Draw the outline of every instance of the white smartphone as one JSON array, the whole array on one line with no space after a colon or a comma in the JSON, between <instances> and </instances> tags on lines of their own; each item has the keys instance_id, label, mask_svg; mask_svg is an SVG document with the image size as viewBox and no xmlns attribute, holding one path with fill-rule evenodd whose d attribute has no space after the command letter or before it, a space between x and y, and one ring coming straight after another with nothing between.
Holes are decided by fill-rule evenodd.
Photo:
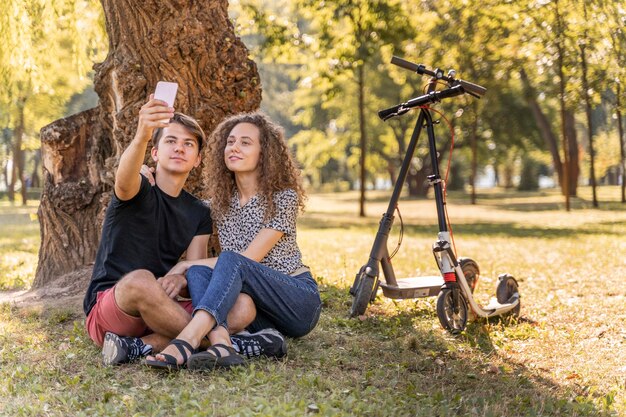
<instances>
[{"instance_id":1,"label":"white smartphone","mask_svg":"<svg viewBox=\"0 0 626 417\"><path fill-rule=\"evenodd\" d=\"M177 92L178 84L174 82L159 81L156 86L154 94L154 98L164 101L168 104L169 107L173 107Z\"/></svg>"}]
</instances>

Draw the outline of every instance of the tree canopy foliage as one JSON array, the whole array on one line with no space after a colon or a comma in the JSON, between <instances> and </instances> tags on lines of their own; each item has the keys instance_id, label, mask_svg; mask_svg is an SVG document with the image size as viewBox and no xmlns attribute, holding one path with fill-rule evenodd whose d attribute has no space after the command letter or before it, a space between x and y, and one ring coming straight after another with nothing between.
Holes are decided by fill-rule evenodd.
<instances>
[{"instance_id":1,"label":"tree canopy foliage","mask_svg":"<svg viewBox=\"0 0 626 417\"><path fill-rule=\"evenodd\" d=\"M459 77L488 87L488 94L481 100L459 100L443 105L445 113L452 116L457 148L452 164L460 182L472 185L482 168L488 165L495 167L500 185L513 186L515 176L529 172L554 172L560 182L567 167L571 195L580 181L590 181L595 175L600 179L622 162L614 147L598 146L594 154L600 162L594 171L580 170L591 162L593 137L601 134L602 145L610 141L620 148L617 129L616 86L624 84L625 9L621 2L596 0L583 3L570 0L541 0L505 1L452 0L446 2L381 0L376 2L305 0L242 0L233 2L233 14L239 28L266 71L278 71L292 80L287 83L290 104L281 103L278 114L292 126L294 145L310 182L322 188L325 182L354 185L360 182L359 165L366 164L368 185L375 186L384 177L393 180L412 124L403 119L381 124L375 111L419 95L425 80L388 64L392 54L433 67L457 69ZM424 193L422 169L429 169L424 149L418 149L409 178L409 191L417 196ZM449 135L441 130L442 149L449 147ZM277 87L263 77L265 92ZM363 131L367 134L364 148L358 146ZM525 163L542 169L521 168ZM363 110L364 120L359 120L359 109ZM277 104L267 102L263 105L272 108Z\"/></svg>"},{"instance_id":2,"label":"tree canopy foliage","mask_svg":"<svg viewBox=\"0 0 626 417\"><path fill-rule=\"evenodd\" d=\"M5 184L11 199L19 181L25 203L26 157L38 158L38 153L32 151L39 149L39 129L44 125L66 114L68 103L73 96L81 93L92 84L89 74L94 60L101 59L106 51L105 36L101 8L96 0L6 0L0 12L0 83L3 87L0 91L0 126L12 139L3 143L2 158ZM37 176L37 164L31 176Z\"/></svg>"},{"instance_id":3,"label":"tree canopy foliage","mask_svg":"<svg viewBox=\"0 0 626 417\"><path fill-rule=\"evenodd\" d=\"M515 177L534 170L524 164L538 165L543 174L553 175L563 186L564 171L568 171L569 194L575 195L577 183L605 183L624 171L624 134L619 130L624 110L623 87L626 82L626 7L617 0L534 0L504 1L452 0L448 1L350 0L231 0L231 13L239 34L243 37L260 69L264 91L263 109L284 125L310 184L320 189L372 188L394 181L415 119L407 116L383 124L375 112L420 94L426 80L388 63L392 55L446 70L456 69L459 77L488 87L483 100L461 99L442 104L444 112L452 120L456 149L453 155L450 187L473 186L486 165L494 167L498 184L511 187L519 183ZM38 131L45 123L93 103L94 95L89 93L91 64L103 58L106 42L101 7L97 0L6 0L0 13L0 134L1 187L11 195L25 178L37 176ZM424 180L430 168L425 147L419 145L407 181L410 195L425 195ZM444 161L452 139L446 129L439 130Z\"/></svg>"}]
</instances>

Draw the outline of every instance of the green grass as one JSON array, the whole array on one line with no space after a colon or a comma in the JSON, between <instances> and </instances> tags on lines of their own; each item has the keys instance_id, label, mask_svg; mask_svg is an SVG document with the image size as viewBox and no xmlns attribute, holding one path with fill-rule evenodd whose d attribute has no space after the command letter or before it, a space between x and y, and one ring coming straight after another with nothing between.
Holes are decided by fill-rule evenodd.
<instances>
[{"instance_id":1,"label":"green grass","mask_svg":"<svg viewBox=\"0 0 626 417\"><path fill-rule=\"evenodd\" d=\"M26 207L20 206L13 206L5 201L0 201L0 290L20 289L29 287L32 282L35 273L40 240L39 226L36 213L38 202L31 202Z\"/></svg>"},{"instance_id":2,"label":"green grass","mask_svg":"<svg viewBox=\"0 0 626 417\"><path fill-rule=\"evenodd\" d=\"M433 298L399 301L380 296L361 319L347 319L351 299L346 292L360 266L367 260L381 214L386 208L386 194L371 192L365 220L356 217L356 193L311 195L306 213L301 219L298 238L306 260L319 280L324 307L319 326L305 338L289 341L289 356L283 361L259 360L242 369L229 372L161 374L137 364L108 369L99 365L99 351L87 338L79 305L49 308L44 305L17 307L9 303L0 304L0 415L109 416L185 416L208 415L231 416L607 416L626 415L626 341L623 279L626 275L626 211L618 199L618 188L602 187L600 209L591 209L588 189L581 188L582 198L573 200L571 213L562 211L562 198L552 192L518 194L492 191L479 194L479 205L469 205L465 196L452 194L448 201L458 254L476 259L482 272L475 296L485 304L495 290L496 276L505 271L519 279L522 298L522 316L516 323L471 322L464 333L454 338L442 330L437 320ZM0 206L0 258L5 262L0 281L1 288L29 287L37 258L38 238L37 224L29 219L34 207L26 210ZM438 273L429 249L437 233L433 201L411 200L400 203L405 226L402 248L393 261L398 276ZM23 253L28 262L8 264L9 253ZM394 248L399 229L397 220L389 245Z\"/></svg>"}]
</instances>

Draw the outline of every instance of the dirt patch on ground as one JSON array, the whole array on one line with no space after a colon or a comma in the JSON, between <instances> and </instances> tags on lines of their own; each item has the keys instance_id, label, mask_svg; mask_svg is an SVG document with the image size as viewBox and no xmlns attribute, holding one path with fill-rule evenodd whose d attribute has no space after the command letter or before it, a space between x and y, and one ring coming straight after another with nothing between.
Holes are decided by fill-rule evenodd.
<instances>
[{"instance_id":1,"label":"dirt patch on ground","mask_svg":"<svg viewBox=\"0 0 626 417\"><path fill-rule=\"evenodd\" d=\"M82 303L87 284L91 275L92 266L86 266L67 274L66 274L51 282L47 287L29 290L5 291L0 291L0 303L12 303L18 307L30 307L41 306L47 309L66 308L75 309L82 312Z\"/></svg>"}]
</instances>

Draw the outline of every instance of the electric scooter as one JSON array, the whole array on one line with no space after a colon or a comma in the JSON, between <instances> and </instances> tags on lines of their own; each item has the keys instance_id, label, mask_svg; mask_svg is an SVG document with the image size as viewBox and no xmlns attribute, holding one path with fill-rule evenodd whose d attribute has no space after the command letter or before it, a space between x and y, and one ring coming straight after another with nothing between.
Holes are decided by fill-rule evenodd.
<instances>
[{"instance_id":1,"label":"electric scooter","mask_svg":"<svg viewBox=\"0 0 626 417\"><path fill-rule=\"evenodd\" d=\"M442 326L451 333L456 334L463 331L470 315L486 318L497 316L519 316L521 306L519 288L516 279L507 273L498 277L496 296L488 305L482 306L475 301L473 293L480 275L478 264L470 258L457 258L451 244L451 236L447 219L444 182L440 175L433 118L429 106L445 99L467 94L476 98L482 97L487 90L482 86L456 78L455 70L450 70L446 77L441 69L429 70L423 65L416 64L394 56L391 63L421 75L430 75L427 93L377 113L383 121L400 116L415 108L421 108L386 212L383 215L367 263L360 268L350 289L353 300L349 316L354 317L364 314L369 303L374 301L378 288L382 288L384 296L393 299L408 299L437 296L437 315ZM432 172L427 178L434 191L439 230L436 241L431 247L441 275L404 278L396 278L387 245L388 238L394 221L394 215L421 132L425 128L427 133ZM437 91L436 86L446 84L446 89ZM379 279L381 269L384 276L384 283Z\"/></svg>"}]
</instances>

